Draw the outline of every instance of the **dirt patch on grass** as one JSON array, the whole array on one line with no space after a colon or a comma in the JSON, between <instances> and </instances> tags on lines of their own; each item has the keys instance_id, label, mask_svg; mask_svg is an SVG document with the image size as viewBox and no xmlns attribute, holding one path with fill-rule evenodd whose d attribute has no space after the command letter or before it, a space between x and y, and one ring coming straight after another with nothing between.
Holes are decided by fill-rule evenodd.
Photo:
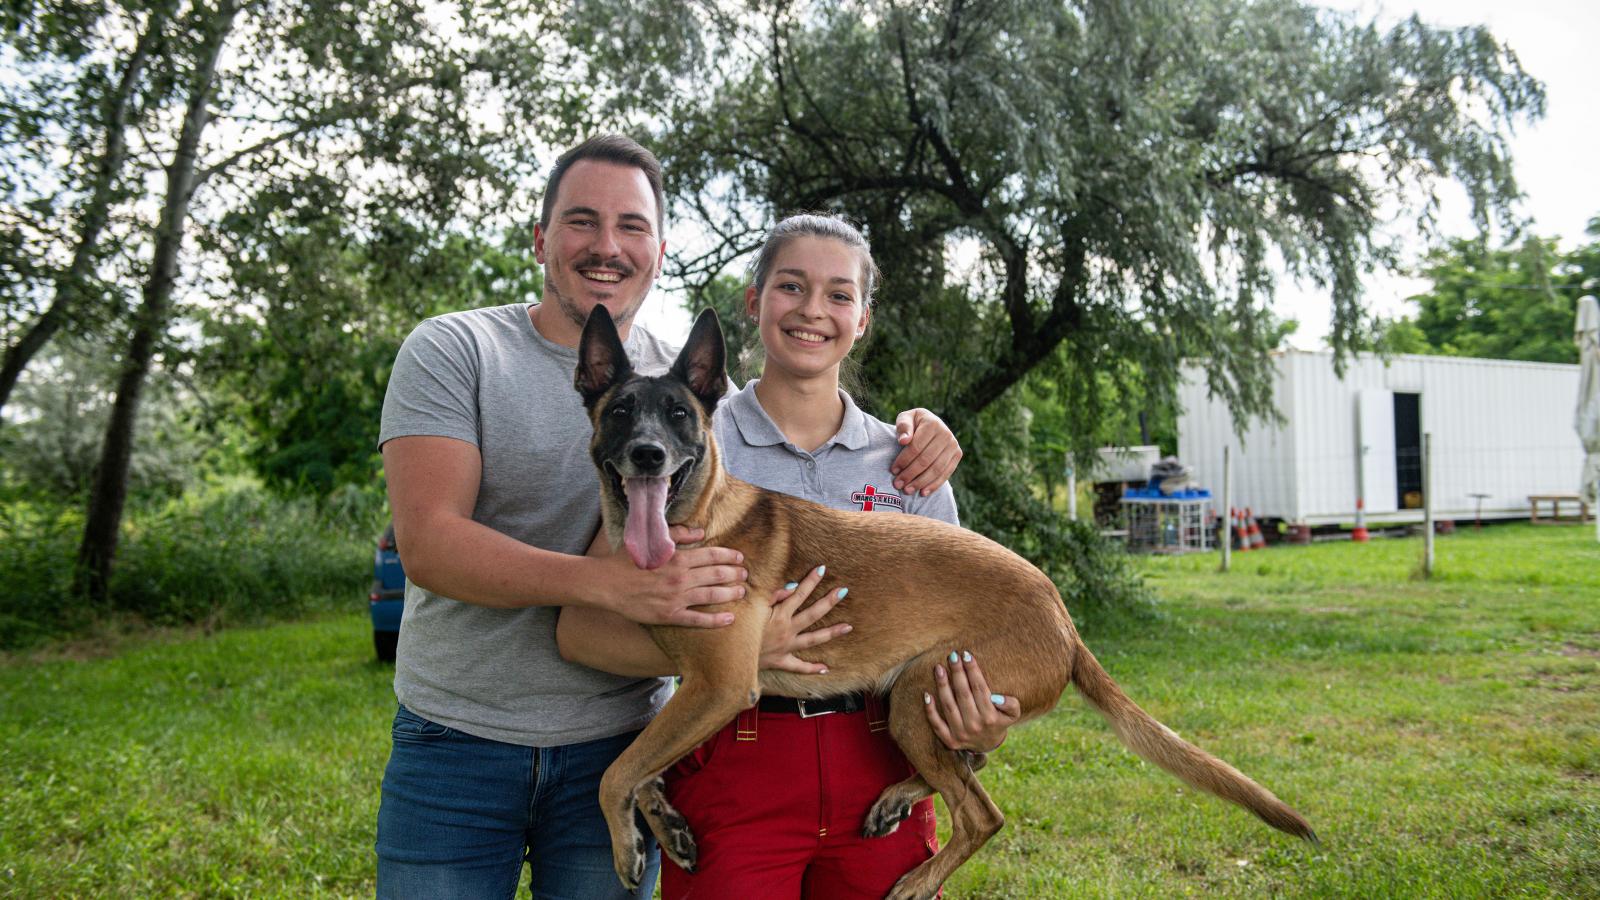
<instances>
[{"instance_id":1,"label":"dirt patch on grass","mask_svg":"<svg viewBox=\"0 0 1600 900\"><path fill-rule=\"evenodd\" d=\"M1534 682L1541 688L1562 693L1570 693L1600 689L1600 682L1590 672L1578 670L1561 670L1539 669L1530 673Z\"/></svg>"},{"instance_id":2,"label":"dirt patch on grass","mask_svg":"<svg viewBox=\"0 0 1600 900\"><path fill-rule=\"evenodd\" d=\"M0 665L35 664L63 661L82 662L114 657L133 647L169 643L214 635L220 628L214 619L198 624L178 626L154 626L130 618L96 626L90 634L59 641L42 647L0 654Z\"/></svg>"},{"instance_id":3,"label":"dirt patch on grass","mask_svg":"<svg viewBox=\"0 0 1600 900\"><path fill-rule=\"evenodd\" d=\"M1574 657L1600 659L1600 649L1584 646L1569 641L1564 643L1559 651L1561 655L1569 657Z\"/></svg>"}]
</instances>

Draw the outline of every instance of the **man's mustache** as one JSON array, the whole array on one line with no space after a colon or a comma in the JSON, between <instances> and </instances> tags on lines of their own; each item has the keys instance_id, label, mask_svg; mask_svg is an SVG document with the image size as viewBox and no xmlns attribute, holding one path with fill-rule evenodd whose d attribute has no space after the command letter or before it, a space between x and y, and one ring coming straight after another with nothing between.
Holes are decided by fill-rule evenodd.
<instances>
[{"instance_id":1,"label":"man's mustache","mask_svg":"<svg viewBox=\"0 0 1600 900\"><path fill-rule=\"evenodd\" d=\"M610 260L603 259L597 255L593 255L582 260L573 267L578 270L591 269L614 272L626 277L631 276L637 269L623 261L614 259Z\"/></svg>"}]
</instances>

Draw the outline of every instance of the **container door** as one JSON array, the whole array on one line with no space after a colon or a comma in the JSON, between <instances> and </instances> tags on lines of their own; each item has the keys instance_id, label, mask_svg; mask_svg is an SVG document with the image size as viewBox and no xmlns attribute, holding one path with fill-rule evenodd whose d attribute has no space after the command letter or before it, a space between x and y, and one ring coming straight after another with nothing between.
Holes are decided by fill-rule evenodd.
<instances>
[{"instance_id":1,"label":"container door","mask_svg":"<svg viewBox=\"0 0 1600 900\"><path fill-rule=\"evenodd\" d=\"M1395 413L1393 392L1381 389L1364 389L1358 395L1357 449L1358 489L1365 501L1365 508L1368 513L1397 512L1398 486L1396 462Z\"/></svg>"}]
</instances>

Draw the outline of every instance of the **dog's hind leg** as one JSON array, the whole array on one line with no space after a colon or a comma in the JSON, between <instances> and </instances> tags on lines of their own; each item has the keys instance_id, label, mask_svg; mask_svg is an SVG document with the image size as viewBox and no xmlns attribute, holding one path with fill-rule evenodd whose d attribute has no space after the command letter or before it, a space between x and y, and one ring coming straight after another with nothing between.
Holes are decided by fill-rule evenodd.
<instances>
[{"instance_id":1,"label":"dog's hind leg","mask_svg":"<svg viewBox=\"0 0 1600 900\"><path fill-rule=\"evenodd\" d=\"M869 838L882 837L893 833L910 815L915 804L937 793L919 773L885 789L869 811L863 825L863 836ZM969 751L958 751L965 756L972 771L976 773L986 765L988 754Z\"/></svg>"},{"instance_id":2,"label":"dog's hind leg","mask_svg":"<svg viewBox=\"0 0 1600 900\"><path fill-rule=\"evenodd\" d=\"M666 798L664 778L658 776L647 781L636 791L635 799L641 813L657 839L663 853L682 869L692 873L695 869L697 861L697 847L692 833L685 818Z\"/></svg>"},{"instance_id":3,"label":"dog's hind leg","mask_svg":"<svg viewBox=\"0 0 1600 900\"><path fill-rule=\"evenodd\" d=\"M862 827L863 836L869 838L884 837L894 832L910 815L915 804L936 792L919 774L910 778L885 788L867 814Z\"/></svg>"},{"instance_id":4,"label":"dog's hind leg","mask_svg":"<svg viewBox=\"0 0 1600 900\"><path fill-rule=\"evenodd\" d=\"M926 664L915 666L903 675L894 688L891 701L890 732L920 776L891 787L873 808L876 813L890 793L902 788L909 794L919 780L942 795L952 818L950 841L929 859L901 878L889 894L889 900L928 900L936 895L944 880L988 841L1004 825L1004 818L974 774L973 763L968 754L949 750L938 740L926 721L921 694L932 687L931 658Z\"/></svg>"}]
</instances>

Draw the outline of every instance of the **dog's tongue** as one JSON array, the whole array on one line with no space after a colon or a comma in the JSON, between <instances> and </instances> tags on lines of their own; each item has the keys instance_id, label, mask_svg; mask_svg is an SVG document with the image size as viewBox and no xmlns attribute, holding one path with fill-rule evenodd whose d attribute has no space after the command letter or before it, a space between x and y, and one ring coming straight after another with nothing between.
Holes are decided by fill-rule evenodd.
<instances>
[{"instance_id":1,"label":"dog's tongue","mask_svg":"<svg viewBox=\"0 0 1600 900\"><path fill-rule=\"evenodd\" d=\"M628 501L628 516L624 531L624 545L635 564L642 569L654 569L666 563L674 555L675 547L669 535L665 512L668 483L668 477L632 477L624 479L624 488Z\"/></svg>"}]
</instances>

